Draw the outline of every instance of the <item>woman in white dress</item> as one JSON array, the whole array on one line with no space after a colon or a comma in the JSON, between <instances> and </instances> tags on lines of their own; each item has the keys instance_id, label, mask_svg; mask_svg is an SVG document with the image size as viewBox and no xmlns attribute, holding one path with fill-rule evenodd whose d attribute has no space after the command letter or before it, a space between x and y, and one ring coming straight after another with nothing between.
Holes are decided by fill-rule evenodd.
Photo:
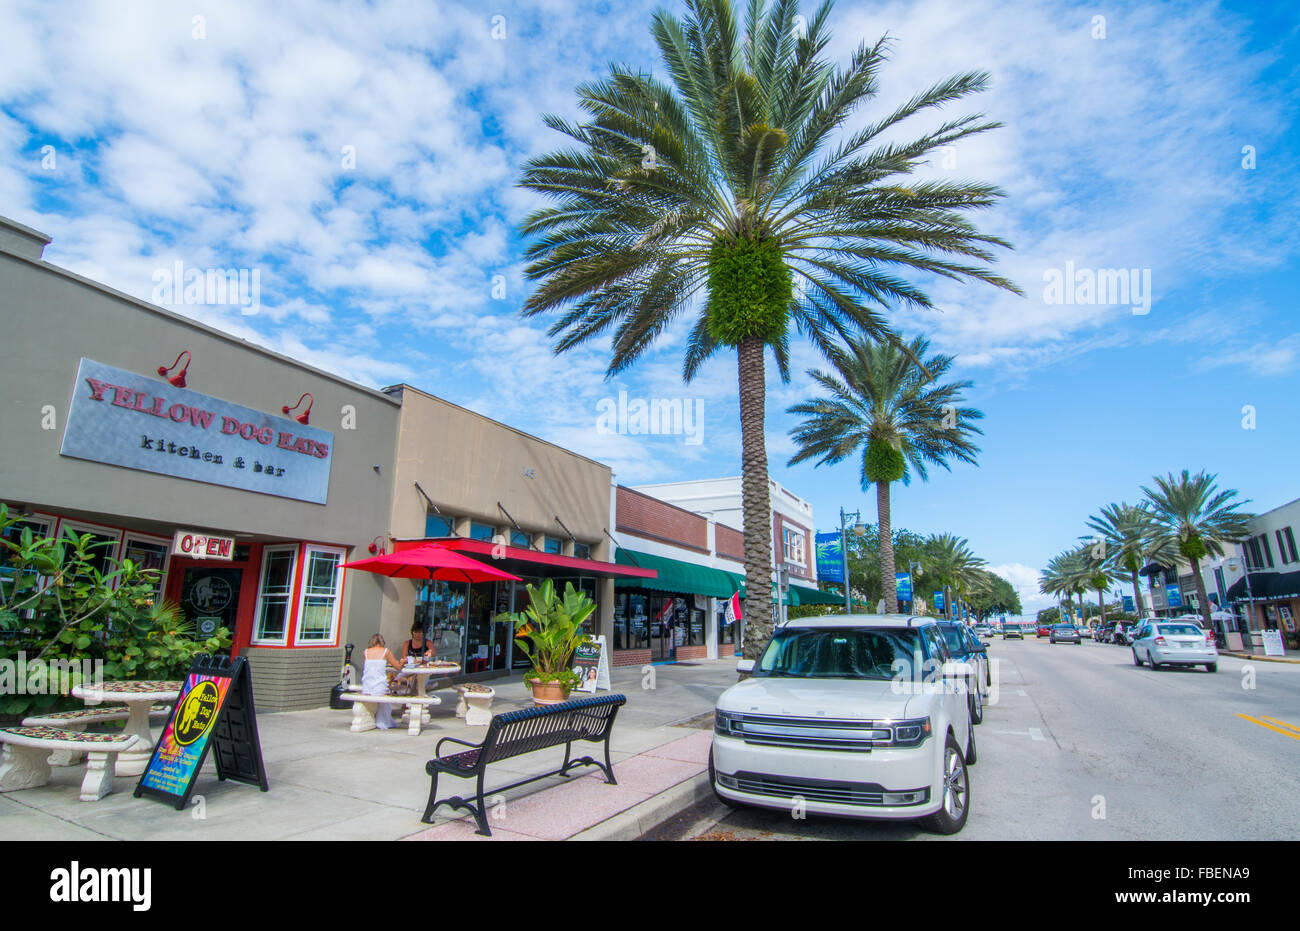
<instances>
[{"instance_id":1,"label":"woman in white dress","mask_svg":"<svg viewBox=\"0 0 1300 931\"><path fill-rule=\"evenodd\" d=\"M389 685L387 671L389 667L401 671L401 665L387 648L386 643L381 634L377 633L372 636L364 653L365 658L362 676L362 694L381 695L389 695ZM393 727L392 706L386 703L378 703L375 717L377 727L381 729L389 729Z\"/></svg>"}]
</instances>

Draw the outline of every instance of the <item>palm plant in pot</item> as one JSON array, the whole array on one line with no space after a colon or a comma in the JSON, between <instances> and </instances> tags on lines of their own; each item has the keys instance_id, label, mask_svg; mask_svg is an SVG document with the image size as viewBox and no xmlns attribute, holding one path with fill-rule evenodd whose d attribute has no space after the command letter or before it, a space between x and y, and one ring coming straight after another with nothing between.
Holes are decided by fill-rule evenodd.
<instances>
[{"instance_id":1,"label":"palm plant in pot","mask_svg":"<svg viewBox=\"0 0 1300 931\"><path fill-rule=\"evenodd\" d=\"M540 586L526 585L530 602L523 612L499 615L498 620L513 622L515 641L531 662L532 668L525 678L532 690L535 704L542 705L563 702L580 682L570 665L577 647L591 639L581 628L596 608L595 602L584 592L575 589L571 582L567 583L562 597L557 595L553 581L547 579Z\"/></svg>"}]
</instances>

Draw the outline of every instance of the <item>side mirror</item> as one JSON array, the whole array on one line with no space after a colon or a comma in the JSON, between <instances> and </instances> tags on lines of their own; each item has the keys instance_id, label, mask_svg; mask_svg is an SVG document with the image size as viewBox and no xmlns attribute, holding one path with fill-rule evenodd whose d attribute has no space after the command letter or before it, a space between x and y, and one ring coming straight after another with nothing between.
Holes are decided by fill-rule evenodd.
<instances>
[{"instance_id":1,"label":"side mirror","mask_svg":"<svg viewBox=\"0 0 1300 931\"><path fill-rule=\"evenodd\" d=\"M737 664L737 672L743 675L751 675L755 667L755 661L751 659L740 659Z\"/></svg>"}]
</instances>

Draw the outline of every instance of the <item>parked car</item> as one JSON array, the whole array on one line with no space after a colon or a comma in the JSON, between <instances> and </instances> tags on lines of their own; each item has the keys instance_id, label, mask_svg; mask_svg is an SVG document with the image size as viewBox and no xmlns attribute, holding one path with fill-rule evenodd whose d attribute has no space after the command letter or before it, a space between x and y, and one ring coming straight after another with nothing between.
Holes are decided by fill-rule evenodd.
<instances>
[{"instance_id":1,"label":"parked car","mask_svg":"<svg viewBox=\"0 0 1300 931\"><path fill-rule=\"evenodd\" d=\"M1025 639L1019 625L1004 624L1002 628L1002 635L1004 639Z\"/></svg>"},{"instance_id":2,"label":"parked car","mask_svg":"<svg viewBox=\"0 0 1300 931\"><path fill-rule=\"evenodd\" d=\"M1079 625L1077 628L1080 637L1086 639L1094 639L1094 628L1089 625Z\"/></svg>"},{"instance_id":3,"label":"parked car","mask_svg":"<svg viewBox=\"0 0 1300 931\"><path fill-rule=\"evenodd\" d=\"M1068 643L1081 644L1081 638L1078 630L1073 624L1060 624L1052 626L1049 636L1049 643L1059 643L1063 642Z\"/></svg>"},{"instance_id":4,"label":"parked car","mask_svg":"<svg viewBox=\"0 0 1300 931\"><path fill-rule=\"evenodd\" d=\"M988 623L980 623L971 628L972 632L978 637L989 637L993 635L993 629Z\"/></svg>"},{"instance_id":5,"label":"parked car","mask_svg":"<svg viewBox=\"0 0 1300 931\"><path fill-rule=\"evenodd\" d=\"M1131 648L1134 664L1140 666L1148 662L1152 670L1157 670L1166 665L1193 666L1204 665L1209 672L1217 672L1218 653L1213 634L1188 621L1158 621L1144 624L1135 632Z\"/></svg>"},{"instance_id":6,"label":"parked car","mask_svg":"<svg viewBox=\"0 0 1300 931\"><path fill-rule=\"evenodd\" d=\"M798 619L776 630L758 662L742 659L737 670L753 674L725 691L717 700L709 773L715 794L724 804L790 811L793 800L801 798L805 812L862 818L921 819L928 829L945 834L959 833L969 817L969 766L977 761L975 734L964 689L954 687L966 673L953 661L934 618L899 615L838 615Z\"/></svg>"},{"instance_id":7,"label":"parked car","mask_svg":"<svg viewBox=\"0 0 1300 931\"><path fill-rule=\"evenodd\" d=\"M954 661L969 664L972 673L966 682L969 690L970 716L973 724L981 724L983 719L983 704L988 695L991 678L987 656L987 646L976 637L972 629L956 622L940 622L938 626L944 638L949 653Z\"/></svg>"},{"instance_id":8,"label":"parked car","mask_svg":"<svg viewBox=\"0 0 1300 931\"><path fill-rule=\"evenodd\" d=\"M1037 638L1042 638L1050 635L1050 626L1039 624L1036 630L1036 634Z\"/></svg>"}]
</instances>

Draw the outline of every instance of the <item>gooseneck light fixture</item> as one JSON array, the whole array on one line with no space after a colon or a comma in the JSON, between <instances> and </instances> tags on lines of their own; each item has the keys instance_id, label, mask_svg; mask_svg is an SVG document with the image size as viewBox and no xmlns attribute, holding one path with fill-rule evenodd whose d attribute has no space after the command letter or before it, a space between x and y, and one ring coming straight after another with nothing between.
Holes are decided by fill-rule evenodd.
<instances>
[{"instance_id":1,"label":"gooseneck light fixture","mask_svg":"<svg viewBox=\"0 0 1300 931\"><path fill-rule=\"evenodd\" d=\"M309 419L311 408L314 402L313 396L309 393L303 393L293 407L287 406L282 406L282 412L287 415L302 405L304 399L308 400L307 406L305 410L295 418L301 425L309 425Z\"/></svg>"},{"instance_id":2,"label":"gooseneck light fixture","mask_svg":"<svg viewBox=\"0 0 1300 931\"><path fill-rule=\"evenodd\" d=\"M182 388L186 388L186 374L188 369L188 365L191 360L191 353L187 349L181 351L171 366L162 366L158 367L157 372L159 376L168 376L168 373L179 365L181 357L185 357L185 365L177 374L168 378L169 383L176 387Z\"/></svg>"}]
</instances>

